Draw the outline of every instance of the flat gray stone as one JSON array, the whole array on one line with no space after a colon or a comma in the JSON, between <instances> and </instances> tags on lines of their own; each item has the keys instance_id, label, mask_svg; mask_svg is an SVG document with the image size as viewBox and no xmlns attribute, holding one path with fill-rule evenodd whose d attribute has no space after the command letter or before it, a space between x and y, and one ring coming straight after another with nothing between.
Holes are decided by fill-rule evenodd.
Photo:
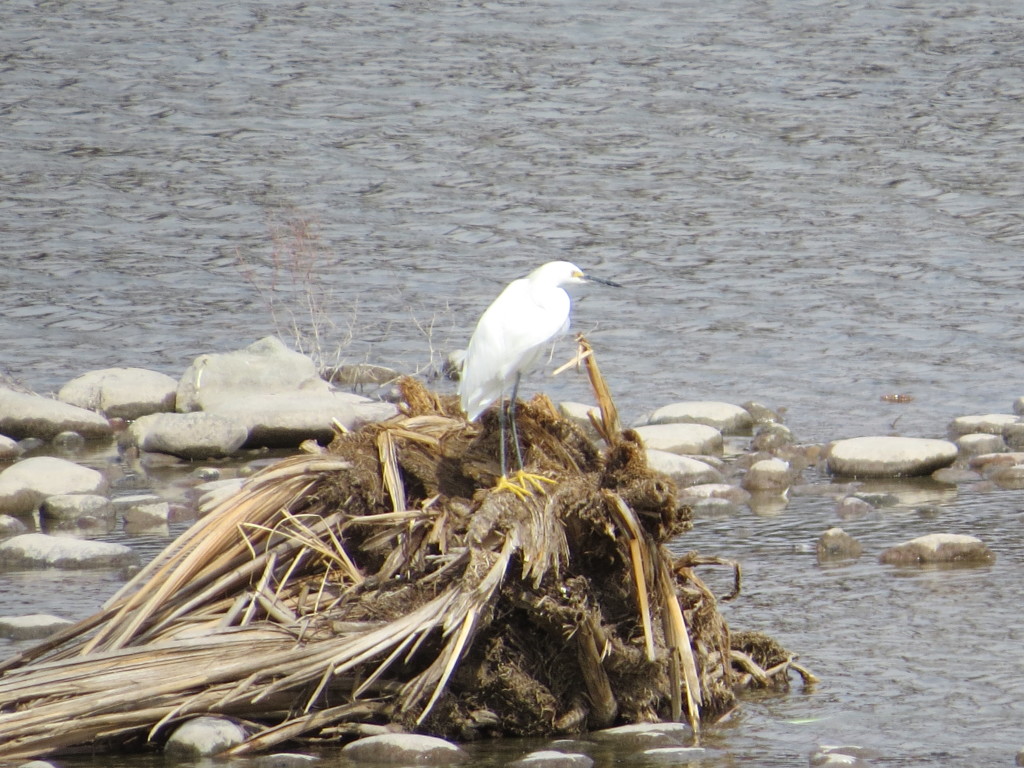
<instances>
[{"instance_id":1,"label":"flat gray stone","mask_svg":"<svg viewBox=\"0 0 1024 768\"><path fill-rule=\"evenodd\" d=\"M655 410L647 417L647 424L697 423L713 427L723 434L737 434L749 432L752 427L754 420L750 412L739 406L723 402L709 401L684 401L666 405Z\"/></svg>"},{"instance_id":2,"label":"flat gray stone","mask_svg":"<svg viewBox=\"0 0 1024 768\"><path fill-rule=\"evenodd\" d=\"M0 514L0 538L8 537L27 532L28 528L22 520L7 514Z\"/></svg>"},{"instance_id":3,"label":"flat gray stone","mask_svg":"<svg viewBox=\"0 0 1024 768\"><path fill-rule=\"evenodd\" d=\"M1015 414L985 414L962 416L954 419L949 426L950 435L957 436L974 433L985 433L1002 435L1005 426L1019 423L1021 419Z\"/></svg>"},{"instance_id":4,"label":"flat gray stone","mask_svg":"<svg viewBox=\"0 0 1024 768\"><path fill-rule=\"evenodd\" d=\"M120 515L127 525L139 528L144 528L148 526L163 525L167 524L170 516L170 506L169 502L153 494L134 494L129 496L115 497L111 502L116 514Z\"/></svg>"},{"instance_id":5,"label":"flat gray stone","mask_svg":"<svg viewBox=\"0 0 1024 768\"><path fill-rule=\"evenodd\" d=\"M342 392L287 392L279 393L244 395L206 410L210 413L225 416L245 426L248 434L244 444L245 448L263 447L280 448L296 447L306 440L311 439L324 443L329 442L336 433L332 425L335 420L348 430L354 431L370 421L380 421L395 415L398 409L392 404L376 402L355 394Z\"/></svg>"},{"instance_id":6,"label":"flat gray stone","mask_svg":"<svg viewBox=\"0 0 1024 768\"><path fill-rule=\"evenodd\" d=\"M187 721L177 728L167 741L164 748L165 754L181 759L214 756L244 742L247 737L244 728L233 721L224 718L208 716L201 716Z\"/></svg>"},{"instance_id":7,"label":"flat gray stone","mask_svg":"<svg viewBox=\"0 0 1024 768\"><path fill-rule=\"evenodd\" d=\"M700 760L707 757L707 751L700 747L660 747L644 750L641 754L644 760L657 764L666 765L687 765L693 761Z\"/></svg>"},{"instance_id":8,"label":"flat gray stone","mask_svg":"<svg viewBox=\"0 0 1024 768\"><path fill-rule=\"evenodd\" d=\"M118 568L138 564L139 556L130 548L123 545L105 542L85 540L62 536L52 536L40 533L26 533L0 542L0 570L19 570L41 568L75 569Z\"/></svg>"},{"instance_id":9,"label":"flat gray stone","mask_svg":"<svg viewBox=\"0 0 1024 768\"><path fill-rule=\"evenodd\" d=\"M133 420L143 415L174 410L177 387L177 381L166 374L142 368L128 367L115 367L91 371L81 375L66 383L57 394L58 399L69 404L101 413L110 418Z\"/></svg>"},{"instance_id":10,"label":"flat gray stone","mask_svg":"<svg viewBox=\"0 0 1024 768\"><path fill-rule=\"evenodd\" d=\"M41 456L20 460L0 472L0 513L23 515L35 511L47 497L63 494L93 494L100 495L106 491L107 480L100 472L61 458Z\"/></svg>"},{"instance_id":11,"label":"flat gray stone","mask_svg":"<svg viewBox=\"0 0 1024 768\"><path fill-rule=\"evenodd\" d=\"M247 426L237 419L218 414L198 412L194 413L161 413L144 416L136 420L122 436L121 446L137 446L142 451L164 453L192 460L231 455L245 443L249 433Z\"/></svg>"},{"instance_id":12,"label":"flat gray stone","mask_svg":"<svg viewBox=\"0 0 1024 768\"><path fill-rule=\"evenodd\" d=\"M508 764L508 768L591 768L594 763L593 759L582 753L568 753L549 749L532 752L523 757Z\"/></svg>"},{"instance_id":13,"label":"flat gray stone","mask_svg":"<svg viewBox=\"0 0 1024 768\"><path fill-rule=\"evenodd\" d=\"M455 744L435 737L406 733L391 733L371 736L359 739L348 744L342 749L342 756L360 763L376 763L394 765L445 765L464 762L470 757L462 748Z\"/></svg>"},{"instance_id":14,"label":"flat gray stone","mask_svg":"<svg viewBox=\"0 0 1024 768\"><path fill-rule=\"evenodd\" d=\"M7 461L15 459L23 453L23 448L17 441L4 435L0 435L0 461Z\"/></svg>"},{"instance_id":15,"label":"flat gray stone","mask_svg":"<svg viewBox=\"0 0 1024 768\"><path fill-rule=\"evenodd\" d=\"M1002 436L997 434L983 433L970 433L959 437L955 441L961 458L1007 451L1008 447Z\"/></svg>"},{"instance_id":16,"label":"flat gray stone","mask_svg":"<svg viewBox=\"0 0 1024 768\"><path fill-rule=\"evenodd\" d=\"M35 394L0 388L0 434L19 440L32 437L48 440L63 432L76 432L89 440L112 436L112 428L106 418L89 410Z\"/></svg>"},{"instance_id":17,"label":"flat gray stone","mask_svg":"<svg viewBox=\"0 0 1024 768\"><path fill-rule=\"evenodd\" d=\"M672 453L685 455L720 454L724 444L721 432L709 425L689 423L677 423L673 424L661 424L636 427L634 431L638 434L648 450L660 450Z\"/></svg>"},{"instance_id":18,"label":"flat gray stone","mask_svg":"<svg viewBox=\"0 0 1024 768\"><path fill-rule=\"evenodd\" d=\"M43 639L73 623L67 619L47 614L31 614L22 616L8 616L0 617L0 638L4 638L17 641L22 640Z\"/></svg>"},{"instance_id":19,"label":"flat gray stone","mask_svg":"<svg viewBox=\"0 0 1024 768\"><path fill-rule=\"evenodd\" d=\"M268 336L241 350L225 353L203 355L195 359L178 382L176 407L179 412L206 410L216 410L220 407L230 407L233 401L242 396L302 391L309 395L322 394L330 391L330 385L320 377L313 361L305 355L290 349L277 337Z\"/></svg>"},{"instance_id":20,"label":"flat gray stone","mask_svg":"<svg viewBox=\"0 0 1024 768\"><path fill-rule=\"evenodd\" d=\"M257 768L307 768L322 760L317 756L298 753L275 753L256 757L253 762Z\"/></svg>"},{"instance_id":21,"label":"flat gray stone","mask_svg":"<svg viewBox=\"0 0 1024 768\"><path fill-rule=\"evenodd\" d=\"M833 474L860 477L888 477L925 475L953 463L958 454L956 445L946 440L887 436L853 438L836 441L829 446L827 453L828 468Z\"/></svg>"},{"instance_id":22,"label":"flat gray stone","mask_svg":"<svg viewBox=\"0 0 1024 768\"><path fill-rule=\"evenodd\" d=\"M704 462L690 457L655 449L647 449L646 454L647 462L650 469L660 472L670 477L679 489L695 485L719 483L723 480L721 473L715 468Z\"/></svg>"},{"instance_id":23,"label":"flat gray stone","mask_svg":"<svg viewBox=\"0 0 1024 768\"><path fill-rule=\"evenodd\" d=\"M638 750L651 749L661 747L685 747L693 734L688 725L681 723L636 723L591 732L588 737L599 742L613 742L617 747Z\"/></svg>"},{"instance_id":24,"label":"flat gray stone","mask_svg":"<svg viewBox=\"0 0 1024 768\"><path fill-rule=\"evenodd\" d=\"M880 555L879 560L882 564L901 565L958 564L988 565L995 562L995 555L980 539L967 535L939 533L919 537L886 550Z\"/></svg>"},{"instance_id":25,"label":"flat gray stone","mask_svg":"<svg viewBox=\"0 0 1024 768\"><path fill-rule=\"evenodd\" d=\"M47 497L42 503L40 510L41 515L45 518L53 520L77 520L85 518L94 518L100 520L108 520L113 518L115 513L113 503L105 496L90 494L61 494Z\"/></svg>"}]
</instances>

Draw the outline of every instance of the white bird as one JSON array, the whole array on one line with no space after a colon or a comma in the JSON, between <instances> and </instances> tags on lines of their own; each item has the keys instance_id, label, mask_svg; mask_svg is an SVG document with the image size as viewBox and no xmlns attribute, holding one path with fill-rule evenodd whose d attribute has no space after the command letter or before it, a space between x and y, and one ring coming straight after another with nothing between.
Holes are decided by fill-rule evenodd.
<instances>
[{"instance_id":1,"label":"white bird","mask_svg":"<svg viewBox=\"0 0 1024 768\"><path fill-rule=\"evenodd\" d=\"M462 407L472 422L491 404L499 400L500 439L502 480L498 484L518 492L526 490L526 481L538 486L535 477L524 473L515 420L515 402L521 377L535 368L550 344L569 329L571 303L569 290L593 282L619 287L617 283L586 275L578 266L566 261L552 261L539 267L526 276L510 283L480 317L465 355L459 389ZM519 465L520 486L509 483L505 450L505 410L502 402L510 389L511 395L510 409L514 444Z\"/></svg>"}]
</instances>

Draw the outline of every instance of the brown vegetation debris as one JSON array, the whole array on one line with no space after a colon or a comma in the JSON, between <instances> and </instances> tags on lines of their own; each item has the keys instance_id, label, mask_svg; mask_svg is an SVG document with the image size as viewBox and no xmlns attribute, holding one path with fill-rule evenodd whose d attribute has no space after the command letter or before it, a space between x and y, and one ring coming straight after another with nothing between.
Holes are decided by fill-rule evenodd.
<instances>
[{"instance_id":1,"label":"brown vegetation debris","mask_svg":"<svg viewBox=\"0 0 1024 768\"><path fill-rule=\"evenodd\" d=\"M388 421L339 435L326 452L290 457L252 476L237 494L220 502L117 593L100 612L0 665L0 759L38 756L82 746L116 746L165 738L169 725L196 714L222 714L244 718L255 731L232 755L264 749L294 738L328 738L353 731L361 723L387 723L462 740L483 736L572 734L616 724L664 719L687 721L697 733L702 720L732 707L738 685L776 686L795 665L792 656L762 635L729 633L712 594L694 573L697 567L722 562L693 555L674 559L664 544L691 528L689 509L677 505L673 483L649 469L636 433L622 432L591 350L585 359L602 411L596 422L610 444L601 452L542 395L517 408L527 468L556 482L525 497L495 489L499 425L493 408L476 425L465 422L455 398L433 393L411 378L402 379L403 413Z\"/></svg>"}]
</instances>

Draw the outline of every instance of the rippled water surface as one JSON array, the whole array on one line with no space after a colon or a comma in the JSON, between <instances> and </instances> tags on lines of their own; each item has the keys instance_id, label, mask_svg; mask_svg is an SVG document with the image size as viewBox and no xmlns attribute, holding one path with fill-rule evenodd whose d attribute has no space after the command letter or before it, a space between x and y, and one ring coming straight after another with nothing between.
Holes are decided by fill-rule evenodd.
<instances>
[{"instance_id":1,"label":"rippled water surface","mask_svg":"<svg viewBox=\"0 0 1024 768\"><path fill-rule=\"evenodd\" d=\"M426 372L466 340L477 315L504 282L551 258L568 258L627 287L593 292L577 307L576 328L587 331L626 419L675 399L757 400L782 409L798 437L809 442L877 432L940 437L953 415L1007 410L1022 393L1019 290L1024 236L1024 10L1017 1L907 2L480 2L73 2L10 0L0 7L0 272L2 373L37 391L53 391L78 372L113 365L142 365L178 375L197 353L234 349L298 323L301 344L327 361L367 361ZM778 516L700 521L686 545L738 558L747 566L747 597L728 609L730 621L772 630L824 678L817 692L758 700L713 737L730 755L756 755L760 764L796 765L820 741L865 742L904 764L1007 764L1021 741L1023 658L1013 637L1022 585L1021 493L966 489L941 499L938 519L920 519L909 508L847 527L868 545L863 564L822 570L800 548L834 521L831 500L798 496ZM900 574L873 565L873 554L893 540L938 529L982 534L1000 556L992 569ZM529 381L560 399L587 397L582 378ZM879 400L894 392L914 397L901 406Z\"/></svg>"}]
</instances>

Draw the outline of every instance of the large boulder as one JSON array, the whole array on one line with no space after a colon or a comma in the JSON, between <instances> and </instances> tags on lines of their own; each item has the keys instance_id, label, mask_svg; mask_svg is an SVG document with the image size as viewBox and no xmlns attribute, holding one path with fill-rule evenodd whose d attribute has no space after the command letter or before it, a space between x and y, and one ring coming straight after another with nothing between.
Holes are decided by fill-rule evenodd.
<instances>
[{"instance_id":1,"label":"large boulder","mask_svg":"<svg viewBox=\"0 0 1024 768\"><path fill-rule=\"evenodd\" d=\"M162 373L141 368L127 367L118 367L91 371L74 378L63 386L57 396L60 401L101 413L108 417L132 420L147 414L174 410L178 383L173 378Z\"/></svg>"},{"instance_id":2,"label":"large boulder","mask_svg":"<svg viewBox=\"0 0 1024 768\"><path fill-rule=\"evenodd\" d=\"M53 457L33 457L17 462L0 472L0 514L21 515L32 513L47 497L63 494L103 494L107 488L107 480L100 472L64 459Z\"/></svg>"},{"instance_id":3,"label":"large boulder","mask_svg":"<svg viewBox=\"0 0 1024 768\"><path fill-rule=\"evenodd\" d=\"M230 407L241 396L301 391L308 395L322 394L330 391L330 385L320 377L314 363L309 357L289 349L278 337L268 336L241 350L225 353L203 355L195 359L180 379L177 390L176 407L179 412L215 411L222 407Z\"/></svg>"},{"instance_id":4,"label":"large boulder","mask_svg":"<svg viewBox=\"0 0 1024 768\"><path fill-rule=\"evenodd\" d=\"M860 477L889 477L926 475L938 469L948 466L954 462L958 454L957 445L945 440L889 436L875 436L854 438L836 441L829 446L827 453L828 468L833 474Z\"/></svg>"},{"instance_id":5,"label":"large boulder","mask_svg":"<svg viewBox=\"0 0 1024 768\"><path fill-rule=\"evenodd\" d=\"M63 432L75 432L88 439L98 439L108 437L112 434L112 428L106 418L92 411L57 400L35 394L0 388L0 434L17 439L33 437L48 440Z\"/></svg>"}]
</instances>

